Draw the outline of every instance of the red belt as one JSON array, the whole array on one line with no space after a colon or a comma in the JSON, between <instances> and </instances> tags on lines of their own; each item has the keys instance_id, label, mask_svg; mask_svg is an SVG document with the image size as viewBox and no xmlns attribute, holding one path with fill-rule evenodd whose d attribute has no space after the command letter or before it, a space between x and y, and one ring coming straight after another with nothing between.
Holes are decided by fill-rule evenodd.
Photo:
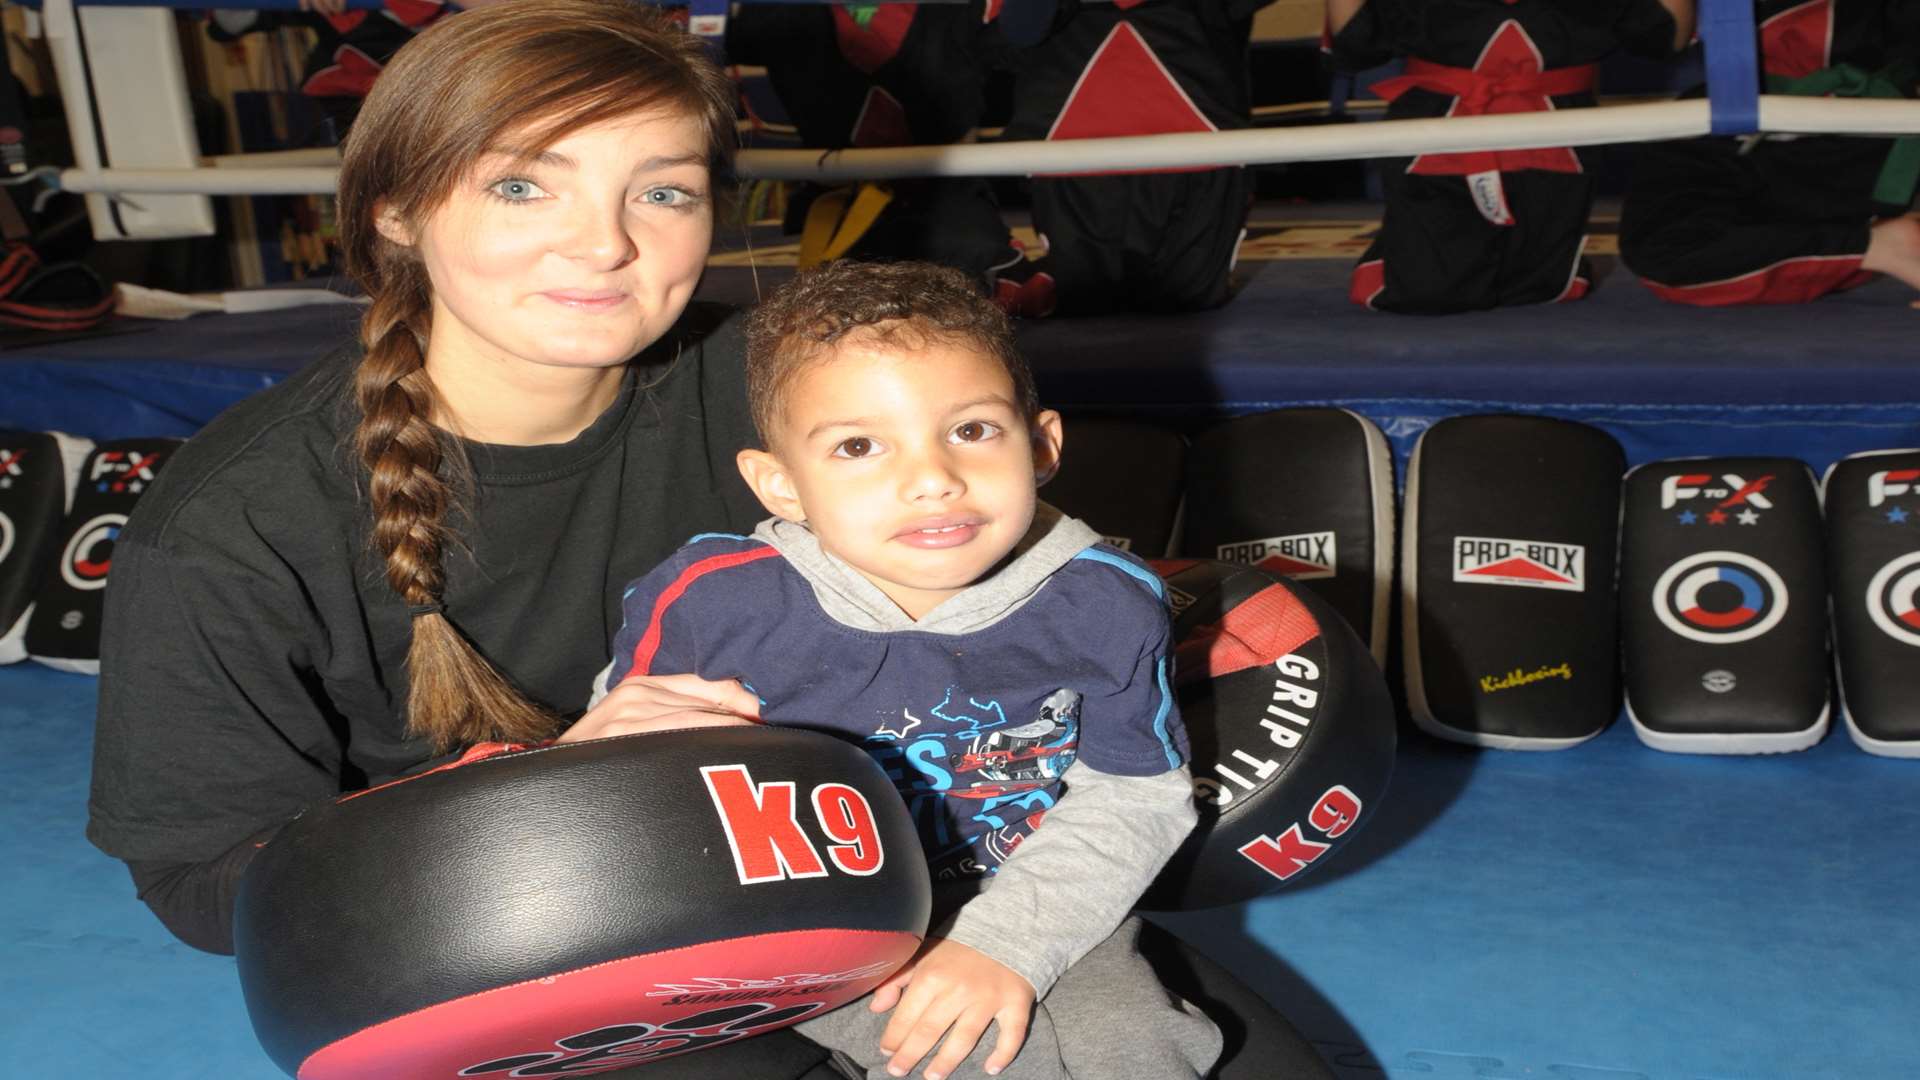
<instances>
[{"instance_id":1,"label":"red belt","mask_svg":"<svg viewBox=\"0 0 1920 1080\"><path fill-rule=\"evenodd\" d=\"M1532 71L1511 63L1488 63L1489 70L1457 68L1415 58L1408 60L1405 74L1373 84L1371 90L1389 102L1416 88L1456 98L1449 116L1494 115L1551 110L1550 98L1593 91L1599 66L1589 65ZM1463 175L1489 171L1516 171L1528 169L1562 172L1581 172L1579 160L1567 147L1422 155L1408 171L1428 175Z\"/></svg>"}]
</instances>

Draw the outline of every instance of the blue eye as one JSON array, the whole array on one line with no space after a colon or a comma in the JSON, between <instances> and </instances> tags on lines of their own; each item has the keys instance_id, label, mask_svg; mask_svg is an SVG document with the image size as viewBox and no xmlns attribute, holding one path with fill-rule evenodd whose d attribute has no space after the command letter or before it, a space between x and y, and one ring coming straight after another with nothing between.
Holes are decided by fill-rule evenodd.
<instances>
[{"instance_id":1,"label":"blue eye","mask_svg":"<svg viewBox=\"0 0 1920 1080\"><path fill-rule=\"evenodd\" d=\"M662 186L648 189L642 194L642 200L649 205L686 210L696 204L700 198L699 194L686 188L674 186Z\"/></svg>"},{"instance_id":2,"label":"blue eye","mask_svg":"<svg viewBox=\"0 0 1920 1080\"><path fill-rule=\"evenodd\" d=\"M507 177L490 184L488 190L505 201L518 203L532 201L546 193L531 180L518 177Z\"/></svg>"}]
</instances>

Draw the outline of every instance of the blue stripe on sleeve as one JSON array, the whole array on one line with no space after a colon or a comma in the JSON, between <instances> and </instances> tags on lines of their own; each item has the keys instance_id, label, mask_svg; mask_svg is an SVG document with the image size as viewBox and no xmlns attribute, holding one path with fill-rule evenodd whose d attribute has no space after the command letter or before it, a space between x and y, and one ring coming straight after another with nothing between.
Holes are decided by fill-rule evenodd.
<instances>
[{"instance_id":1,"label":"blue stripe on sleeve","mask_svg":"<svg viewBox=\"0 0 1920 1080\"><path fill-rule=\"evenodd\" d=\"M1177 768L1182 764L1182 760L1170 737L1167 722L1172 700L1168 683L1168 658L1164 655L1159 658L1156 668L1156 680L1160 693L1160 703L1153 722L1153 730L1161 741L1170 769Z\"/></svg>"},{"instance_id":2,"label":"blue stripe on sleeve","mask_svg":"<svg viewBox=\"0 0 1920 1080\"><path fill-rule=\"evenodd\" d=\"M1116 554L1102 550L1096 547L1089 547L1075 555L1073 559L1086 559L1111 565L1119 569L1146 584L1156 598L1165 600L1164 587L1159 577L1150 571Z\"/></svg>"},{"instance_id":3,"label":"blue stripe on sleeve","mask_svg":"<svg viewBox=\"0 0 1920 1080\"><path fill-rule=\"evenodd\" d=\"M719 532L708 532L695 535L689 538L682 546L688 546L708 539L725 539L743 541L752 539L743 535Z\"/></svg>"}]
</instances>

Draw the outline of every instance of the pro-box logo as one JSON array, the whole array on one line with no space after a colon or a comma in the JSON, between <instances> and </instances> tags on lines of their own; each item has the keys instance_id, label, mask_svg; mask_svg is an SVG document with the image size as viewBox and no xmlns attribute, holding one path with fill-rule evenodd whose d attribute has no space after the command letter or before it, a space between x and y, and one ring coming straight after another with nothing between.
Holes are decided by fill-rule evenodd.
<instances>
[{"instance_id":1,"label":"pro-box logo","mask_svg":"<svg viewBox=\"0 0 1920 1080\"><path fill-rule=\"evenodd\" d=\"M1454 582L1528 587L1583 592L1585 585L1585 548L1581 545L1513 539L1462 536L1454 538Z\"/></svg>"},{"instance_id":2,"label":"pro-box logo","mask_svg":"<svg viewBox=\"0 0 1920 1080\"><path fill-rule=\"evenodd\" d=\"M1905 495L1919 487L1915 482L1920 480L1920 468L1897 470L1884 470L1871 474L1868 481L1869 507L1878 507L1889 498Z\"/></svg>"},{"instance_id":3,"label":"pro-box logo","mask_svg":"<svg viewBox=\"0 0 1920 1080\"><path fill-rule=\"evenodd\" d=\"M1336 536L1331 530L1243 541L1219 545L1215 557L1223 561L1248 563L1295 580L1313 580L1333 577L1336 573Z\"/></svg>"},{"instance_id":4,"label":"pro-box logo","mask_svg":"<svg viewBox=\"0 0 1920 1080\"><path fill-rule=\"evenodd\" d=\"M1746 505L1762 510L1772 509L1772 504L1763 492L1776 477L1772 474L1762 476L1750 482L1736 474L1721 474L1718 478L1709 474L1681 474L1665 476L1661 484L1662 509L1669 509L1683 501L1702 497L1715 500L1718 509Z\"/></svg>"}]
</instances>

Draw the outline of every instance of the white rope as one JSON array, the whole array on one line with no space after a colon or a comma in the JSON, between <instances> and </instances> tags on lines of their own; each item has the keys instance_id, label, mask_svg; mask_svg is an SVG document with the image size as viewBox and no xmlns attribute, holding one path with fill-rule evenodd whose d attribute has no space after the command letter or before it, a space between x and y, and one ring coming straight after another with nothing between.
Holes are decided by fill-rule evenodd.
<instances>
[{"instance_id":1,"label":"white rope","mask_svg":"<svg viewBox=\"0 0 1920 1080\"><path fill-rule=\"evenodd\" d=\"M1417 154L1647 142L1701 136L1710 131L1710 105L1703 99L1528 113L1094 139L843 150L746 150L739 155L738 169L744 178L833 181L935 176L1018 176L1049 173L1148 170L1410 156ZM60 186L74 192L241 194L322 194L334 191L336 169L313 166L250 168L238 154L216 169L77 169L61 172ZM1920 102L1762 96L1759 116L1762 129L1772 133L1873 135L1920 134Z\"/></svg>"}]
</instances>

